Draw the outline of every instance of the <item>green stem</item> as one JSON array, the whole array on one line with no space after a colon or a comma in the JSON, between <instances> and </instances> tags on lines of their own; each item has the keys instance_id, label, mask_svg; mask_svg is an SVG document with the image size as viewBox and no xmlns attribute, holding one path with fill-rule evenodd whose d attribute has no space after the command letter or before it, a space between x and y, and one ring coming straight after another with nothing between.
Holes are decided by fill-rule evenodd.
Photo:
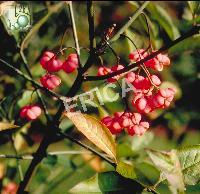
<instances>
[{"instance_id":1,"label":"green stem","mask_svg":"<svg viewBox=\"0 0 200 194\"><path fill-rule=\"evenodd\" d=\"M120 38L120 35L124 33L126 29L130 28L129 27L136 19L142 12L148 4L150 1L145 1L141 6L141 8L140 6L133 15L134 16L130 17L128 22L124 24L125 25L121 27L123 28L119 28L121 29L110 39L109 43L111 43L115 41Z\"/></svg>"},{"instance_id":2,"label":"green stem","mask_svg":"<svg viewBox=\"0 0 200 194\"><path fill-rule=\"evenodd\" d=\"M40 92L34 84L35 90L36 88L36 93L38 97L38 98L40 101L45 114L45 116L47 120L47 122L50 122L51 120L50 115L49 115L47 107L44 100L43 99ZM28 65L28 63L25 56L23 52L23 49L20 49L20 53L22 58L24 62L24 66L29 76L29 77L33 79L33 77L30 71L30 69Z\"/></svg>"},{"instance_id":3,"label":"green stem","mask_svg":"<svg viewBox=\"0 0 200 194\"><path fill-rule=\"evenodd\" d=\"M50 156L67 155L71 155L86 154L91 154L91 152L89 151L78 150L75 150L71 151L55 151L49 152L48 151L47 156L49 155ZM29 154L19 155L18 154L12 155L4 154L0 154L0 158L9 159L25 160L31 160L33 159L33 155Z\"/></svg>"},{"instance_id":4,"label":"green stem","mask_svg":"<svg viewBox=\"0 0 200 194\"><path fill-rule=\"evenodd\" d=\"M17 166L19 173L20 180L22 181L24 177L23 174L22 168L20 162L18 158L16 158L17 162ZM18 154L14 143L14 139L12 135L10 135L10 138L12 145L14 151L16 156L18 157Z\"/></svg>"},{"instance_id":5,"label":"green stem","mask_svg":"<svg viewBox=\"0 0 200 194\"><path fill-rule=\"evenodd\" d=\"M80 49L78 39L76 27L74 16L72 2L71 0L68 4L69 8L70 15L72 23L73 36L74 38L76 50L78 56L79 64L79 68L81 68L80 53Z\"/></svg>"},{"instance_id":6,"label":"green stem","mask_svg":"<svg viewBox=\"0 0 200 194\"><path fill-rule=\"evenodd\" d=\"M5 66L11 71L22 77L26 80L32 83L35 87L44 91L48 94L57 98L61 100L65 98L64 97L42 86L35 81L31 78L18 69L13 66L2 59L0 57L0 62L4 64L4 66Z\"/></svg>"},{"instance_id":7,"label":"green stem","mask_svg":"<svg viewBox=\"0 0 200 194\"><path fill-rule=\"evenodd\" d=\"M90 52L94 52L94 48L96 47L95 34L94 18L94 13L93 2L91 1L87 1L87 10L88 16L89 32L90 48Z\"/></svg>"}]
</instances>

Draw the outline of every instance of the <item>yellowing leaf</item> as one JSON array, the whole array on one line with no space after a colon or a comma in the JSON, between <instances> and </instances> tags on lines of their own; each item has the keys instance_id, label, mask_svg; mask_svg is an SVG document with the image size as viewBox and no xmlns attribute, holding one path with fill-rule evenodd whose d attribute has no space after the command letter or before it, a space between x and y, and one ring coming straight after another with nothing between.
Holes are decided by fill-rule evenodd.
<instances>
[{"instance_id":1,"label":"yellowing leaf","mask_svg":"<svg viewBox=\"0 0 200 194\"><path fill-rule=\"evenodd\" d=\"M28 129L30 128L31 124L30 122L26 123L16 134L14 140L14 144L17 151L24 150L26 147L27 149L28 144L24 137L23 138L22 133L27 134Z\"/></svg>"},{"instance_id":2,"label":"yellowing leaf","mask_svg":"<svg viewBox=\"0 0 200 194\"><path fill-rule=\"evenodd\" d=\"M17 128L20 127L13 124L2 122L0 122L0 131L3 131L11 129Z\"/></svg>"},{"instance_id":3,"label":"yellowing leaf","mask_svg":"<svg viewBox=\"0 0 200 194\"><path fill-rule=\"evenodd\" d=\"M117 166L116 171L121 175L126 178L135 179L136 177L136 175L133 165L120 161Z\"/></svg>"},{"instance_id":4,"label":"yellowing leaf","mask_svg":"<svg viewBox=\"0 0 200 194\"><path fill-rule=\"evenodd\" d=\"M88 139L103 151L109 155L109 157L113 158L116 162L116 145L112 136L109 130L99 121L97 119L86 114L78 113L66 112L65 115L72 121L79 131L85 135Z\"/></svg>"}]
</instances>

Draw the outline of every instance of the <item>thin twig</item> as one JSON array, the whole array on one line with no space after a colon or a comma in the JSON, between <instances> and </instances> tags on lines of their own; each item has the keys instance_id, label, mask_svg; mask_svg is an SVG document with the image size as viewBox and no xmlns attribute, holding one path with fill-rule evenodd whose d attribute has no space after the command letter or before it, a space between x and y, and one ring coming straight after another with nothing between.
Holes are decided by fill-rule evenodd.
<instances>
[{"instance_id":1,"label":"thin twig","mask_svg":"<svg viewBox=\"0 0 200 194\"><path fill-rule=\"evenodd\" d=\"M120 62L120 58L115 51L110 45L108 41L107 44L107 45L110 49L116 58L117 64L117 66Z\"/></svg>"},{"instance_id":2,"label":"thin twig","mask_svg":"<svg viewBox=\"0 0 200 194\"><path fill-rule=\"evenodd\" d=\"M89 151L78 150L75 150L71 151L55 151L49 152L48 151L47 156L49 155L50 156L67 155L74 155L85 154L89 154L93 153ZM31 154L18 155L14 155L0 154L0 158L10 159L25 160L31 160L33 159L33 155Z\"/></svg>"},{"instance_id":3,"label":"thin twig","mask_svg":"<svg viewBox=\"0 0 200 194\"><path fill-rule=\"evenodd\" d=\"M42 90L48 94L57 98L61 100L65 98L64 97L50 90L49 90L38 83L24 73L10 64L8 63L4 60L0 58L0 62L4 64L4 66L6 66L10 71L14 72L18 75L22 77L26 80L30 82L36 87L37 87L37 88Z\"/></svg>"},{"instance_id":4,"label":"thin twig","mask_svg":"<svg viewBox=\"0 0 200 194\"><path fill-rule=\"evenodd\" d=\"M93 2L91 1L87 1L87 10L88 16L89 32L90 47L90 51L93 52L94 52L94 49L96 45L95 39L95 35L94 20L94 13Z\"/></svg>"},{"instance_id":5,"label":"thin twig","mask_svg":"<svg viewBox=\"0 0 200 194\"><path fill-rule=\"evenodd\" d=\"M16 158L17 166L19 173L20 180L22 181L24 177L21 165L19 159ZM16 156L18 156L17 150L14 143L14 139L12 133L10 136L11 143Z\"/></svg>"},{"instance_id":6,"label":"thin twig","mask_svg":"<svg viewBox=\"0 0 200 194\"><path fill-rule=\"evenodd\" d=\"M44 111L45 116L47 120L48 123L51 119L49 115L47 107L44 100L43 99L40 92L35 85L34 85L36 93L40 102L41 102L42 107ZM33 77L30 71L30 68L29 68L27 60L24 54L23 49L20 49L20 53L24 63L24 66L27 72L31 79L32 78L33 80Z\"/></svg>"},{"instance_id":7,"label":"thin twig","mask_svg":"<svg viewBox=\"0 0 200 194\"><path fill-rule=\"evenodd\" d=\"M74 38L76 48L77 56L78 54L79 68L80 68L82 67L80 59L80 49L78 39L76 27L74 16L73 11L72 1L68 2L67 3L68 7L69 5L69 10L72 23L73 36Z\"/></svg>"},{"instance_id":8,"label":"thin twig","mask_svg":"<svg viewBox=\"0 0 200 194\"><path fill-rule=\"evenodd\" d=\"M95 154L96 155L103 159L109 163L113 166L115 167L116 165L113 161L108 158L101 153L89 146L85 144L84 144L79 140L75 139L69 135L65 133L61 132L58 132L60 135L74 142L75 142L82 147L83 147L88 150Z\"/></svg>"},{"instance_id":9,"label":"thin twig","mask_svg":"<svg viewBox=\"0 0 200 194\"><path fill-rule=\"evenodd\" d=\"M151 78L151 75L149 71L146 67L144 63L139 66L143 69L143 70L147 76L152 86L153 86L157 89L158 89L158 85L157 87L153 82ZM131 42L134 46L136 50L138 53L140 59L141 61L141 55L138 51L138 49L136 45L132 39L126 35L122 34L122 36L123 36L129 40L130 42L131 40ZM147 47L146 51L148 49ZM150 42L149 43L150 45Z\"/></svg>"},{"instance_id":10,"label":"thin twig","mask_svg":"<svg viewBox=\"0 0 200 194\"><path fill-rule=\"evenodd\" d=\"M0 158L11 159L26 160L32 160L33 158L33 156L31 155L14 155L4 154L0 154Z\"/></svg>"},{"instance_id":11,"label":"thin twig","mask_svg":"<svg viewBox=\"0 0 200 194\"><path fill-rule=\"evenodd\" d=\"M194 26L191 30L184 34L180 37L175 40L170 42L161 48L157 51L152 53L143 59L126 67L122 69L106 75L100 76L89 76L85 77L85 81L97 81L106 79L111 78L117 75L119 75L123 73L127 72L135 67L144 63L153 58L164 51L165 51L182 41L194 35L199 33L200 27L200 26Z\"/></svg>"},{"instance_id":12,"label":"thin twig","mask_svg":"<svg viewBox=\"0 0 200 194\"><path fill-rule=\"evenodd\" d=\"M49 130L49 134L48 135L46 135L50 137L48 139L44 138L34 156L35 156L32 161L25 175L25 176L24 180L20 183L19 188L17 192L17 194L19 194L23 193L26 187L29 182L34 170L35 170L36 167L46 155L46 151L48 147L51 143L54 138L55 134L55 128L59 125L59 121L61 116L64 109L64 105L62 104L59 109L56 115L55 115L51 125L51 130ZM78 74L76 79L74 83L68 92L66 96L69 97L70 97L74 96L79 89L82 84L84 80L84 75L83 75L93 63L94 61L94 56L92 56L90 55L84 67L85 68L79 68ZM73 12L72 5L73 4L69 3L70 9L70 13L72 21L72 23L74 22L73 18ZM74 141L74 142L78 144L78 142ZM76 26L74 25L73 25L74 27ZM70 140L73 141L73 139Z\"/></svg>"},{"instance_id":13,"label":"thin twig","mask_svg":"<svg viewBox=\"0 0 200 194\"><path fill-rule=\"evenodd\" d=\"M124 24L125 25L121 27L123 28L119 28L121 29L111 38L109 42L111 43L115 41L120 38L120 35L124 33L124 32L136 19L141 13L147 5L148 5L149 1L145 1L136 11L133 15L134 16L130 17L128 22Z\"/></svg>"}]
</instances>

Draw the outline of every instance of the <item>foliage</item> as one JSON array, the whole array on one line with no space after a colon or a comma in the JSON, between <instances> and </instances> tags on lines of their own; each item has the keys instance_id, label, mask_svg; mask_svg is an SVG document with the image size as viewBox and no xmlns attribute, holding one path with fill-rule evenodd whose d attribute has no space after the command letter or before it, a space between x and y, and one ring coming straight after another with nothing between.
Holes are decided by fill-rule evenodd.
<instances>
[{"instance_id":1,"label":"foliage","mask_svg":"<svg viewBox=\"0 0 200 194\"><path fill-rule=\"evenodd\" d=\"M98 87L104 106L98 99L98 95L94 96L96 107L87 104L87 114L77 113L75 118L71 112L66 113L60 118L56 118L56 113L60 104L60 98L54 94L66 96L66 92L70 90L79 71L74 71L68 75L63 71L54 73L62 79L61 85L52 92L41 89L36 91L34 82L39 83L39 79L46 72L38 62L43 51L51 50L56 53L62 48L78 46L74 42L74 30L71 21L71 13L68 9L70 2L39 2L31 1L32 27L27 31L8 32L5 26L5 17L2 13L3 8L0 2L0 60L0 159L0 186L2 190L12 181L19 185L31 162L30 158L35 157L30 153L35 153L43 139L47 137L53 142L48 146L46 157L39 164L28 186L30 194L90 193L158 193L162 194L169 193L179 193L198 194L200 189L200 135L199 131L200 121L199 101L200 97L198 90L200 84L199 79L199 46L200 38L199 34L193 35L169 48L167 52L173 65L161 72L160 77L164 85L172 86L178 91L173 104L169 109L152 112L146 117L151 124L150 129L142 136L129 136L125 133L113 136L105 125L100 122L101 118L124 110L124 99L119 99L113 103L109 101L106 95L113 97L121 92L120 87L108 88L105 95L104 87L109 83L105 81L85 82L81 85L77 83L78 95ZM192 29L194 25L198 27L200 20L200 6L198 1L181 2L144 2L128 2L94 1L93 10L89 13L89 2L73 2L73 11L80 50L80 60L82 64L87 64L87 60L91 53L86 48L90 48L92 40L88 29L92 23L87 24L88 14L94 15L95 40L93 44L98 46L101 42L105 30L114 23L116 24L110 43L111 49L105 46L105 51L98 60L92 61L93 65L84 75L96 75L101 62L108 67L112 67L116 62L116 53L120 58L120 63L129 64L128 54L136 48L128 39L120 35L122 31L140 48L147 48L150 40L154 49L158 49L176 39ZM32 103L36 103L41 106L47 103L47 111L34 121L25 121L18 116L22 107ZM19 70L25 75L34 80L33 82L19 75L4 64L2 60ZM68 55L75 51L72 47L59 54L64 61ZM59 119L55 126L51 123L52 119ZM129 106L131 103L131 95L127 99ZM81 110L81 103L77 101L77 107ZM46 118L45 114L49 115L50 121ZM147 19L141 13L143 11ZM118 83L122 85L121 79ZM113 55L112 48L115 52Z\"/></svg>"}]
</instances>

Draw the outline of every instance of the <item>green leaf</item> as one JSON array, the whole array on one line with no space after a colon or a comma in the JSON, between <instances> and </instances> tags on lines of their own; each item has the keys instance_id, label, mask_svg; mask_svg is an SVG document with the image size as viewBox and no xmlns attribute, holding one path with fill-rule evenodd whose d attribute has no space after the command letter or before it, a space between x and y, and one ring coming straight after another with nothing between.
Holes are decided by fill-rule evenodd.
<instances>
[{"instance_id":1,"label":"green leaf","mask_svg":"<svg viewBox=\"0 0 200 194\"><path fill-rule=\"evenodd\" d=\"M198 9L199 9L200 3L199 1L187 1L191 10L191 11L193 14L197 13Z\"/></svg>"},{"instance_id":2,"label":"green leaf","mask_svg":"<svg viewBox=\"0 0 200 194\"><path fill-rule=\"evenodd\" d=\"M28 104L32 101L32 102L36 99L37 95L36 92L30 91L31 90L26 90L23 94L21 98L19 99L17 103L19 107L22 107Z\"/></svg>"},{"instance_id":3,"label":"green leaf","mask_svg":"<svg viewBox=\"0 0 200 194\"><path fill-rule=\"evenodd\" d=\"M144 135L139 137L139 136L130 137L132 138L131 145L131 147L133 151L137 151L142 149L149 145L152 140L153 140L154 136L152 132L146 132Z\"/></svg>"},{"instance_id":4,"label":"green leaf","mask_svg":"<svg viewBox=\"0 0 200 194\"><path fill-rule=\"evenodd\" d=\"M160 175L160 173L158 169L152 164L148 162L137 162L134 167L135 167L136 176L137 176L136 180L145 185L152 186L152 184L156 184L159 179Z\"/></svg>"},{"instance_id":5,"label":"green leaf","mask_svg":"<svg viewBox=\"0 0 200 194\"><path fill-rule=\"evenodd\" d=\"M23 150L24 152L25 150L26 147L27 149L28 144L26 140L25 140L23 135L21 134L28 134L28 129L30 128L31 124L29 121L28 123L27 123L22 127L20 129L16 134L14 140L14 144L17 151Z\"/></svg>"},{"instance_id":6,"label":"green leaf","mask_svg":"<svg viewBox=\"0 0 200 194\"><path fill-rule=\"evenodd\" d=\"M135 193L133 194L140 193L144 188L144 186L143 186L137 182L133 180L129 179L123 177L117 173L113 171L111 172L100 173L98 177L99 185L101 191L106 192L111 192L115 191L116 194L119 193L121 194L122 193L130 194Z\"/></svg>"},{"instance_id":7,"label":"green leaf","mask_svg":"<svg viewBox=\"0 0 200 194\"><path fill-rule=\"evenodd\" d=\"M116 169L117 172L121 175L126 178L135 179L136 177L136 175L133 165L125 163L125 162L120 161L117 166Z\"/></svg>"},{"instance_id":8,"label":"green leaf","mask_svg":"<svg viewBox=\"0 0 200 194\"><path fill-rule=\"evenodd\" d=\"M169 187L173 194L180 193L184 193L185 188L182 175L181 168L178 157L175 150L173 150L169 152L162 152L148 149L147 152L152 161L156 167L160 170L162 175L166 178L169 184Z\"/></svg>"},{"instance_id":9,"label":"green leaf","mask_svg":"<svg viewBox=\"0 0 200 194\"><path fill-rule=\"evenodd\" d=\"M111 43L117 40L124 31L130 27L130 26L141 13L149 3L149 1L145 1L134 13L130 18L123 26L124 27L121 27L117 33L111 38L109 42Z\"/></svg>"},{"instance_id":10,"label":"green leaf","mask_svg":"<svg viewBox=\"0 0 200 194\"><path fill-rule=\"evenodd\" d=\"M84 134L88 139L103 151L108 154L108 156L116 161L116 145L111 133L110 132L108 129L108 128L95 118L88 115L77 112L73 113L74 112L66 112L65 115L70 119L80 132Z\"/></svg>"},{"instance_id":11,"label":"green leaf","mask_svg":"<svg viewBox=\"0 0 200 194\"><path fill-rule=\"evenodd\" d=\"M177 155L178 155L182 170L183 176L184 176L184 180L186 184L192 185L196 184L200 182L200 145L193 145L195 146L190 146L183 148L177 150Z\"/></svg>"},{"instance_id":12,"label":"green leaf","mask_svg":"<svg viewBox=\"0 0 200 194\"><path fill-rule=\"evenodd\" d=\"M131 148L129 143L125 142L124 143L118 144L117 145L117 154L118 158L124 157L128 157L136 155L135 154Z\"/></svg>"},{"instance_id":13,"label":"green leaf","mask_svg":"<svg viewBox=\"0 0 200 194\"><path fill-rule=\"evenodd\" d=\"M147 9L150 13L152 18L158 22L161 27L165 30L169 37L173 40L179 37L180 35L180 34L176 26L172 21L173 21L171 17L169 15L165 9L158 5L151 2L152 3L148 4Z\"/></svg>"},{"instance_id":14,"label":"green leaf","mask_svg":"<svg viewBox=\"0 0 200 194\"><path fill-rule=\"evenodd\" d=\"M184 40L174 46L169 49L169 55L172 55L181 53L185 51L190 51L199 50L200 48L200 35L196 35L196 36L191 37ZM192 41L192 45L191 43Z\"/></svg>"},{"instance_id":15,"label":"green leaf","mask_svg":"<svg viewBox=\"0 0 200 194\"><path fill-rule=\"evenodd\" d=\"M108 193L120 194L124 193L129 194L138 194L142 192L144 188L144 186L143 186L137 182L130 179L125 178L118 174L117 172L112 171L110 172L106 172L97 174L93 177L90 179L78 184L70 190L70 193L82 194L91 193L105 193L110 194Z\"/></svg>"},{"instance_id":16,"label":"green leaf","mask_svg":"<svg viewBox=\"0 0 200 194\"><path fill-rule=\"evenodd\" d=\"M87 180L84 181L78 184L70 190L70 193L75 193L77 194L86 193L90 194L88 193L102 193L99 187L98 182L98 174L96 174L96 175Z\"/></svg>"},{"instance_id":17,"label":"green leaf","mask_svg":"<svg viewBox=\"0 0 200 194\"><path fill-rule=\"evenodd\" d=\"M138 34L138 33L134 31L134 33L132 30L128 29L125 31L125 35L129 37L135 44L136 46L137 44L137 48L141 48L143 45L143 41L144 41L142 36ZM136 50L135 46L132 44L130 40L126 39L127 44L128 48L128 51L131 52L135 50Z\"/></svg>"},{"instance_id":18,"label":"green leaf","mask_svg":"<svg viewBox=\"0 0 200 194\"><path fill-rule=\"evenodd\" d=\"M48 165L52 167L57 163L57 156L55 155L48 155L43 161L43 163Z\"/></svg>"},{"instance_id":19,"label":"green leaf","mask_svg":"<svg viewBox=\"0 0 200 194\"><path fill-rule=\"evenodd\" d=\"M0 122L0 132L4 132L8 130L14 129L20 127L18 126L13 124L2 122Z\"/></svg>"}]
</instances>

